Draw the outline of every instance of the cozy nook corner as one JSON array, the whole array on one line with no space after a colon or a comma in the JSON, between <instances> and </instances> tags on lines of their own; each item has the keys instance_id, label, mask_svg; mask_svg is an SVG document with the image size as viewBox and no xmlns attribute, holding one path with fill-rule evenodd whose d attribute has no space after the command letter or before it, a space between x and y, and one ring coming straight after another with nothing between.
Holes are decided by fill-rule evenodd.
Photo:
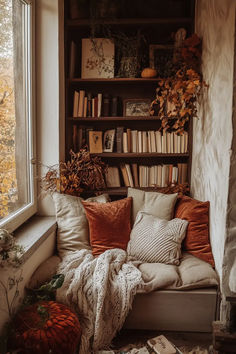
<instances>
[{"instance_id":1,"label":"cozy nook corner","mask_svg":"<svg viewBox=\"0 0 236 354\"><path fill-rule=\"evenodd\" d=\"M64 284L57 278L50 283L50 291L57 292L57 300L71 307L71 311L51 302L46 304L47 310L64 329L58 329L57 338L67 333L69 340L68 353L75 353L81 334L81 330L74 313L78 305L88 317L88 322L81 319L82 331L80 353L92 353L88 337L95 348L108 348L110 339L122 328L120 342L111 353L120 353L123 331L134 330L135 336L132 340L140 349L139 335L146 340L163 334L184 353L190 353L193 348L186 349L172 332L191 333L195 336L193 341L200 353L236 353L236 238L235 231L236 179L235 150L236 146L235 103L236 53L235 48L236 0L200 0L190 1L178 0L177 12L185 2L188 13L180 17L180 26L172 11L168 18L141 18L132 13L126 18L115 18L111 8L111 18L86 20L72 17L69 4L84 6L85 1L37 0L35 4L35 89L37 172L37 213L13 231L17 243L24 246L25 253L18 268L0 268L0 281L6 285L11 278L14 283L7 295L1 292L0 311L0 332L5 330L4 325L9 318L8 304L13 300L14 306L19 306L27 288L37 288L53 276L56 270L65 277ZM192 115L189 122L179 119L176 130L187 137L181 151L167 151L168 141L164 150L158 152L158 141L156 136L154 151L151 146L137 151L128 146L130 130L160 130L163 138L169 121L156 113L162 109L158 96L167 81L158 80L158 87L154 68L144 73L155 77L140 77L141 71L134 77L125 77L123 63L117 70L115 61L115 77L109 77L109 69L106 78L85 77L89 74L80 70L82 51L87 42L81 43L88 34L94 20L103 25L109 24L108 29L120 27L130 34L133 26L139 27L150 36L153 46L158 47L162 34L172 45L166 51L173 50L173 37L169 36L168 25L174 34L181 27L187 27L188 37L195 32L202 41L201 73L194 77L194 82L200 78L196 116ZM89 157L84 150L78 158L77 170L85 165L84 179L89 179L98 193L95 197L89 188L83 195L85 201L71 195L76 190L52 195L42 190L42 179L49 170L48 166L54 166L69 159L71 150L82 146L75 140L83 135L93 153ZM174 176L174 168L183 173L177 188L174 178L156 190L143 182L136 188L134 165L152 168L163 164L168 166L168 173ZM91 92L99 98L99 92L108 92L114 98L119 97L118 101L111 99L112 110L100 117L98 107L91 116L75 114L75 91L89 97ZM102 176L104 167L99 158L117 171L121 182L109 189L108 184L100 192L89 167L96 165ZM114 135L121 126L127 142L119 152L106 143L110 138L115 147ZM106 141L101 139L101 147L92 147L91 140L100 138L105 131L108 135ZM195 224L204 231L196 242L193 238ZM208 351L201 351L201 334L207 338ZM168 103L168 115L175 114L174 100ZM108 311L106 319L110 329L106 332L102 311ZM127 253L136 266L126 265L126 249L128 243ZM175 235L168 240L169 254L162 246L171 233ZM75 63L70 59L77 45L77 56ZM141 101L143 111L137 115L135 111ZM90 308L97 303L97 313L95 317ZM146 68L150 63L144 54L142 58ZM94 317L103 324L94 328ZM144 4L137 0L137 14ZM83 250L68 257L67 251ZM159 337L159 344L172 345ZM145 113L147 103L154 113ZM50 347L50 340L44 340L45 349ZM35 315L25 313L26 322ZM125 166L128 183L120 166ZM114 280L110 287L106 288L110 278ZM149 47L149 55L154 55L154 49ZM180 55L175 46L174 57ZM125 332L126 345L130 335ZM186 249L181 253L181 242ZM185 252L195 247L194 253ZM144 349L136 353L149 353ZM37 336L31 336L32 344ZM119 99L124 103L119 108ZM107 224L109 217L114 221ZM95 336L90 335L93 327ZM154 35L154 29L161 33ZM187 184L191 187L188 195ZM130 183L130 173L134 181ZM180 30L179 36L185 36ZM194 215L190 217L190 209Z\"/></svg>"}]
</instances>

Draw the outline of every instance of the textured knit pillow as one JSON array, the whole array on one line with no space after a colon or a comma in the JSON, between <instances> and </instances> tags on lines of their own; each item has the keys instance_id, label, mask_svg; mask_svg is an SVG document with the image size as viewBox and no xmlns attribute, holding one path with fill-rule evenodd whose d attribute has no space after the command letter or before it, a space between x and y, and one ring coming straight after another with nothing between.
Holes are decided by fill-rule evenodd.
<instances>
[{"instance_id":1,"label":"textured knit pillow","mask_svg":"<svg viewBox=\"0 0 236 354\"><path fill-rule=\"evenodd\" d=\"M85 213L83 206L81 202L82 198L72 196L58 193L54 193L53 196L56 212L56 218L58 226L57 235L57 246L58 252L61 258L68 251L74 251L84 249L91 249L89 242L89 232L87 219ZM99 203L105 203L109 200L109 196L106 194L104 194L99 196L87 199L87 200L92 201L96 201Z\"/></svg>"},{"instance_id":2,"label":"textured knit pillow","mask_svg":"<svg viewBox=\"0 0 236 354\"><path fill-rule=\"evenodd\" d=\"M172 219L174 211L174 207L177 199L177 193L173 194L166 194L155 192L148 192L133 188L128 188L128 196L133 197L132 214L132 222L134 223L138 211L144 211L157 217L161 219L170 220Z\"/></svg>"},{"instance_id":3,"label":"textured knit pillow","mask_svg":"<svg viewBox=\"0 0 236 354\"><path fill-rule=\"evenodd\" d=\"M150 263L161 263L179 265L179 259L181 256L181 243L184 238L188 222L185 220L178 219L176 218L169 221L160 219L150 214L140 211L137 215L130 237L130 240L127 248L127 252L130 259Z\"/></svg>"},{"instance_id":4,"label":"textured knit pillow","mask_svg":"<svg viewBox=\"0 0 236 354\"><path fill-rule=\"evenodd\" d=\"M182 196L184 197L179 198L176 204L175 213L175 217L187 220L189 223L186 234L186 237L183 243L183 247L186 251L199 258L209 263L214 267L214 261L213 256L211 251L211 247L209 239L209 208L210 204L209 201L203 202L194 199L187 196Z\"/></svg>"},{"instance_id":5,"label":"textured knit pillow","mask_svg":"<svg viewBox=\"0 0 236 354\"><path fill-rule=\"evenodd\" d=\"M120 248L126 250L128 242L130 238L131 226L131 209L132 199L131 197L111 202L104 204L88 202L82 202L84 206L87 218L89 223L90 239L90 243L92 247L92 252L94 256L98 256L108 249L116 248Z\"/></svg>"}]
</instances>

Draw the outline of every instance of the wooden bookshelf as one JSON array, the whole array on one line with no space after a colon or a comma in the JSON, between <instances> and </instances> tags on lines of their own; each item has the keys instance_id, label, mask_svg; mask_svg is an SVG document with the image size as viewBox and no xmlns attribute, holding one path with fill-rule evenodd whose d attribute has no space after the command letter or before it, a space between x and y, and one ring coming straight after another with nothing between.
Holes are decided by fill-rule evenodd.
<instances>
[{"instance_id":1,"label":"wooden bookshelf","mask_svg":"<svg viewBox=\"0 0 236 354\"><path fill-rule=\"evenodd\" d=\"M108 25L112 29L122 31L128 36L132 35L134 31L140 28L148 40L148 44L170 44L174 32L183 27L187 30L187 35L192 35L194 28L194 0L181 0L179 4L181 8L177 14L170 8L169 3L173 0L167 0L166 4L162 1L151 1L150 4L155 4L155 8L150 8L150 12L147 17L141 13L136 11L136 1L125 2L128 7L129 17L121 13L119 18L110 18L96 19L82 18L71 19L70 14L70 1L64 1L65 13L64 29L65 51L65 113L65 153L66 159L69 159L69 153L73 146L73 130L83 127L85 129L92 129L96 131L105 131L111 129L117 129L117 127L124 127L124 129L147 131L152 130L157 131L161 128L161 123L160 119L154 116L123 116L122 102L126 99L154 99L158 79L161 79L160 74L155 78L143 78L139 77L131 78L116 77L118 71L115 71L115 78L93 78L85 79L81 78L81 54L82 50L81 39L90 37L91 31L91 26L97 26L97 28ZM91 155L100 158L110 166L119 166L122 162L129 163L145 164L149 166L160 164L173 164L186 163L188 166L188 182L190 182L192 146L192 121L187 124L188 138L188 150L184 153L120 153L116 152L115 147L113 152L104 152ZM94 95L99 93L108 94L112 97L119 96L119 106L118 113L114 116L88 117L73 117L73 95L75 90L84 90L86 94L90 92ZM77 50L77 56L75 62L75 72L73 78L69 75L71 47L70 46L72 41L76 42ZM127 193L127 188L122 186L119 188L110 188L103 191L113 195L122 196ZM84 194L99 193L102 191L89 191ZM103 37L102 30L97 36ZM147 190L154 190L151 188L141 188ZM148 0L144 7L148 7ZM120 178L122 183L122 175L120 172ZM156 190L161 190L161 188L154 188Z\"/></svg>"}]
</instances>

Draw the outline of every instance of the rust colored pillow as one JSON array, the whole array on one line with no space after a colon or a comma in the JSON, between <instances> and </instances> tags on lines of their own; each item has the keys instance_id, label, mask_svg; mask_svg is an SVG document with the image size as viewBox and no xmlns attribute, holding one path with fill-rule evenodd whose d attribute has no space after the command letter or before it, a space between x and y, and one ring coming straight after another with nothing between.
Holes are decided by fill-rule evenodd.
<instances>
[{"instance_id":1,"label":"rust colored pillow","mask_svg":"<svg viewBox=\"0 0 236 354\"><path fill-rule=\"evenodd\" d=\"M209 263L214 267L214 261L213 256L211 251L211 247L209 237L209 208L210 204L209 201L203 202L194 199L187 196L183 196L178 199L175 208L175 218L179 218L187 220L189 222L185 238L183 242L183 247L186 251L195 256Z\"/></svg>"},{"instance_id":2,"label":"rust colored pillow","mask_svg":"<svg viewBox=\"0 0 236 354\"><path fill-rule=\"evenodd\" d=\"M89 225L90 243L92 248L92 252L94 256L98 256L108 249L119 248L126 250L128 242L130 238L131 226L131 211L132 197L127 198L116 201L104 203L105 204L94 202L86 202L82 201L85 210Z\"/></svg>"}]
</instances>

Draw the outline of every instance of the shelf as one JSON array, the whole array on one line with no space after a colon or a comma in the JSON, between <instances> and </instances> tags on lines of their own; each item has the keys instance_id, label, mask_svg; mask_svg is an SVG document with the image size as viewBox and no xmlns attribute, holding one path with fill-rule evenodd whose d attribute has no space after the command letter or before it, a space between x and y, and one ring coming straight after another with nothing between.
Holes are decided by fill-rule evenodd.
<instances>
[{"instance_id":1,"label":"shelf","mask_svg":"<svg viewBox=\"0 0 236 354\"><path fill-rule=\"evenodd\" d=\"M148 158L159 157L163 158L168 157L189 157L189 153L123 153L109 152L107 152L102 153L91 153L91 156L96 156L106 158L122 158L120 157L129 158Z\"/></svg>"},{"instance_id":2,"label":"shelf","mask_svg":"<svg viewBox=\"0 0 236 354\"><path fill-rule=\"evenodd\" d=\"M174 18L130 18L108 19L98 19L100 20L81 19L70 20L66 21L66 28L85 27L90 26L95 24L99 25L118 25L116 26L123 25L129 26L144 25L148 25L146 26L155 25L159 25L164 24L168 25L173 24L191 24L192 22L192 18L190 17L178 17Z\"/></svg>"},{"instance_id":3,"label":"shelf","mask_svg":"<svg viewBox=\"0 0 236 354\"><path fill-rule=\"evenodd\" d=\"M131 83L129 84L136 83L148 83L152 82L154 83L158 81L156 80L162 79L157 77L153 78L120 78L116 77L114 78L96 78L86 79L78 78L68 79L68 83L88 83L92 82L101 83L126 83L124 84Z\"/></svg>"},{"instance_id":4,"label":"shelf","mask_svg":"<svg viewBox=\"0 0 236 354\"><path fill-rule=\"evenodd\" d=\"M117 195L127 195L128 187L127 187L121 186L123 187L109 188L101 190L88 191L84 191L81 193L85 195L88 194L106 193L107 193L114 196ZM146 191L156 191L161 192L161 190L166 189L166 187L136 187L134 188Z\"/></svg>"},{"instance_id":5,"label":"shelf","mask_svg":"<svg viewBox=\"0 0 236 354\"><path fill-rule=\"evenodd\" d=\"M151 116L143 117L144 116L139 117L135 116L136 117L126 117L128 116L122 117L119 116L115 117L79 117L75 118L71 117L69 117L66 119L75 123L85 122L89 122L90 124L95 121L98 122L98 121L102 122L111 121L160 121L160 119L159 118L155 116Z\"/></svg>"}]
</instances>

